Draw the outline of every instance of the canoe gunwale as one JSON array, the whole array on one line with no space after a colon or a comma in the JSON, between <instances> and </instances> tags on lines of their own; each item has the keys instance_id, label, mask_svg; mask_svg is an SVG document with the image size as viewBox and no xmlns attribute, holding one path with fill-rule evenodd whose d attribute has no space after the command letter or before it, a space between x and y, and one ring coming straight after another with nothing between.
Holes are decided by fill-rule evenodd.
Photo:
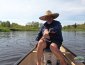
<instances>
[{"instance_id":1,"label":"canoe gunwale","mask_svg":"<svg viewBox=\"0 0 85 65\"><path fill-rule=\"evenodd\" d=\"M63 45L61 46L63 47L68 51L74 56L76 57L77 55L71 51Z\"/></svg>"},{"instance_id":2,"label":"canoe gunwale","mask_svg":"<svg viewBox=\"0 0 85 65\"><path fill-rule=\"evenodd\" d=\"M63 47L75 57L77 57L77 55L71 51L63 45L61 46ZM80 64L85 65L85 62L80 62ZM75 63L74 61L73 63ZM68 59L68 58L67 57L67 59Z\"/></svg>"}]
</instances>

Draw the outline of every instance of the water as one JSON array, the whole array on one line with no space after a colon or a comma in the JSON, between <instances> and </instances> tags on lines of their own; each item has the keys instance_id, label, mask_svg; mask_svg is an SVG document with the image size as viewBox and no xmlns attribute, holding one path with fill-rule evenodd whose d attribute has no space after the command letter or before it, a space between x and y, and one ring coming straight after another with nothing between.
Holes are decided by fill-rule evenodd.
<instances>
[{"instance_id":1,"label":"water","mask_svg":"<svg viewBox=\"0 0 85 65\"><path fill-rule=\"evenodd\" d=\"M77 55L80 56L78 55L83 56L85 57L85 32L63 32L64 42L63 42L66 47L68 48Z\"/></svg>"},{"instance_id":2,"label":"water","mask_svg":"<svg viewBox=\"0 0 85 65\"><path fill-rule=\"evenodd\" d=\"M36 44L35 40L37 33L38 32L34 32L30 31L32 32L0 32L0 65L12 65L16 62L22 57L33 49ZM65 46L75 53L80 56L85 56L85 32L63 32L63 39L64 37L63 45Z\"/></svg>"},{"instance_id":3,"label":"water","mask_svg":"<svg viewBox=\"0 0 85 65\"><path fill-rule=\"evenodd\" d=\"M0 32L0 65L12 65L17 61L24 55L28 52L33 48L34 44L33 44L35 36L36 35L35 32Z\"/></svg>"}]
</instances>

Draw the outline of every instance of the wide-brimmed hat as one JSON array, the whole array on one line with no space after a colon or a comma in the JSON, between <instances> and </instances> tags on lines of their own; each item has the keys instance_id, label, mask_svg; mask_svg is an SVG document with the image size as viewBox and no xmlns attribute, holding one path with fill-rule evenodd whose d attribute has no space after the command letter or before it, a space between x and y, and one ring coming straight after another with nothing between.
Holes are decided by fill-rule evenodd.
<instances>
[{"instance_id":1,"label":"wide-brimmed hat","mask_svg":"<svg viewBox=\"0 0 85 65\"><path fill-rule=\"evenodd\" d=\"M39 17L40 20L47 20L49 18L53 18L54 19L58 17L59 15L59 13L53 13L49 10L45 12L47 13L43 16Z\"/></svg>"}]
</instances>

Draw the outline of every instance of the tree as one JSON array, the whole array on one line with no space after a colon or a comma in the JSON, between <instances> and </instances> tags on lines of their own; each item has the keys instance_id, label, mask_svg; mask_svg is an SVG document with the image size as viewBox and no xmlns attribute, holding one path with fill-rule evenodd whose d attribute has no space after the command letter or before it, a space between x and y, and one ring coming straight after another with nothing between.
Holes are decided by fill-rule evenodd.
<instances>
[{"instance_id":1,"label":"tree","mask_svg":"<svg viewBox=\"0 0 85 65\"><path fill-rule=\"evenodd\" d=\"M1 22L3 21L0 21L0 25L1 27Z\"/></svg>"},{"instance_id":2,"label":"tree","mask_svg":"<svg viewBox=\"0 0 85 65\"><path fill-rule=\"evenodd\" d=\"M1 23L3 21L0 21L0 25Z\"/></svg>"},{"instance_id":3,"label":"tree","mask_svg":"<svg viewBox=\"0 0 85 65\"><path fill-rule=\"evenodd\" d=\"M84 24L85 26L85 21Z\"/></svg>"},{"instance_id":4,"label":"tree","mask_svg":"<svg viewBox=\"0 0 85 65\"><path fill-rule=\"evenodd\" d=\"M1 22L1 26L6 27L6 22Z\"/></svg>"},{"instance_id":5,"label":"tree","mask_svg":"<svg viewBox=\"0 0 85 65\"><path fill-rule=\"evenodd\" d=\"M16 23L12 23L11 26L11 27L15 27L20 26Z\"/></svg>"},{"instance_id":6,"label":"tree","mask_svg":"<svg viewBox=\"0 0 85 65\"><path fill-rule=\"evenodd\" d=\"M6 27L10 27L10 22L8 21L4 22L1 22L1 26Z\"/></svg>"},{"instance_id":7,"label":"tree","mask_svg":"<svg viewBox=\"0 0 85 65\"><path fill-rule=\"evenodd\" d=\"M10 27L10 22L8 21L6 21L6 25L5 23L6 27Z\"/></svg>"},{"instance_id":8,"label":"tree","mask_svg":"<svg viewBox=\"0 0 85 65\"><path fill-rule=\"evenodd\" d=\"M72 25L75 29L77 26L76 22L74 25Z\"/></svg>"},{"instance_id":9,"label":"tree","mask_svg":"<svg viewBox=\"0 0 85 65\"><path fill-rule=\"evenodd\" d=\"M71 26L69 25L67 26L68 30Z\"/></svg>"},{"instance_id":10,"label":"tree","mask_svg":"<svg viewBox=\"0 0 85 65\"><path fill-rule=\"evenodd\" d=\"M39 28L39 22L34 22L33 20L31 23L27 23L26 27L27 26L30 28Z\"/></svg>"}]
</instances>

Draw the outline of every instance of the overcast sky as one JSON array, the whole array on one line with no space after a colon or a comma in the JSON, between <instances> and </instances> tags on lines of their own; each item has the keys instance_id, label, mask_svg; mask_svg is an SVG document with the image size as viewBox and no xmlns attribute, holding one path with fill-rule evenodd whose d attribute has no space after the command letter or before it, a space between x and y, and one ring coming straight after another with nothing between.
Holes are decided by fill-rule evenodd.
<instances>
[{"instance_id":1,"label":"overcast sky","mask_svg":"<svg viewBox=\"0 0 85 65\"><path fill-rule=\"evenodd\" d=\"M43 15L44 15L47 10L50 10L54 13L58 13L61 15L56 19L60 21L63 26L66 25L74 24L75 22L78 23L84 23L85 21L85 0L0 0L0 21L4 21L9 20L10 22L14 22L19 24L24 25L29 22L33 21L37 21L42 22L44 21L39 20L39 17Z\"/></svg>"}]
</instances>

